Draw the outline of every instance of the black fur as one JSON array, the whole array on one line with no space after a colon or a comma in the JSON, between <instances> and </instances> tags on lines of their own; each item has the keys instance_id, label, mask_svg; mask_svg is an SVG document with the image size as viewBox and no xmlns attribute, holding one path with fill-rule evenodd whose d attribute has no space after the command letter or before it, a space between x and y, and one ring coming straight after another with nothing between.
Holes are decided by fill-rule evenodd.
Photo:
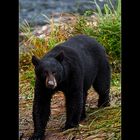
<instances>
[{"instance_id":1,"label":"black fur","mask_svg":"<svg viewBox=\"0 0 140 140\"><path fill-rule=\"evenodd\" d=\"M94 39L85 35L78 35L71 38L65 42L56 46L49 52L40 60L33 56L32 61L35 66L36 79L35 86L35 93L33 107L34 134L29 140L35 140L35 138L39 140L44 134L46 125L49 119L50 113L50 104L52 96L56 91L63 91L66 99L66 118L65 129L73 128L77 126L81 120L85 119L86 115L85 110L85 106L87 95L87 91L92 85L97 92L98 92L99 96L98 106L100 107L102 106L104 107L109 105L110 78L110 67L106 56L105 49ZM55 89L50 89L45 87L46 71L55 73L56 80L58 85Z\"/></svg>"}]
</instances>

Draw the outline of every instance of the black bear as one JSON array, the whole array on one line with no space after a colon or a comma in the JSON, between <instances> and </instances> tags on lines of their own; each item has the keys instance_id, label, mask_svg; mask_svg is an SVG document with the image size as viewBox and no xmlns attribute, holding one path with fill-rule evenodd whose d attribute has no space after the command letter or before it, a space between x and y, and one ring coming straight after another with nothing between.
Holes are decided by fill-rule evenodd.
<instances>
[{"instance_id":1,"label":"black bear","mask_svg":"<svg viewBox=\"0 0 140 140\"><path fill-rule=\"evenodd\" d=\"M42 140L45 132L45 128L49 119L50 113L50 106L52 95L57 91L63 91L66 101L66 121L65 125L64 130L78 126L79 122L84 119L85 119L86 115L85 110L85 105L87 97L87 91L92 85L99 95L98 107L105 107L110 105L109 95L110 87L110 68L109 64L104 47L103 47L93 38L89 37L85 35L77 35L67 40L67 41L56 46L41 59L34 56L32 58L32 62L35 67L35 73L36 77L35 84L35 89L33 107L33 113L34 131L33 135L28 139L33 140Z\"/></svg>"}]
</instances>

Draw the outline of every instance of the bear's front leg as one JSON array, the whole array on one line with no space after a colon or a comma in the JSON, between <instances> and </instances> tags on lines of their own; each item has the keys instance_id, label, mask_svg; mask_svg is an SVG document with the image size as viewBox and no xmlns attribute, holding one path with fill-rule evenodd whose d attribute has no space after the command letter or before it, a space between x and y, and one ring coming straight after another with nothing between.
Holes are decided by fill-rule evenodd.
<instances>
[{"instance_id":1,"label":"bear's front leg","mask_svg":"<svg viewBox=\"0 0 140 140\"><path fill-rule=\"evenodd\" d=\"M83 105L83 92L79 90L77 91L70 92L66 94L66 121L64 129L65 130L75 127L77 127L79 124L82 111Z\"/></svg>"},{"instance_id":2,"label":"bear's front leg","mask_svg":"<svg viewBox=\"0 0 140 140\"><path fill-rule=\"evenodd\" d=\"M33 119L34 127L34 131L33 135L28 139L31 140L43 140L44 135L45 131L45 129L48 119L49 121L50 112L50 108L51 94L47 93L46 88L37 81L36 80L35 89L35 93L33 105Z\"/></svg>"}]
</instances>

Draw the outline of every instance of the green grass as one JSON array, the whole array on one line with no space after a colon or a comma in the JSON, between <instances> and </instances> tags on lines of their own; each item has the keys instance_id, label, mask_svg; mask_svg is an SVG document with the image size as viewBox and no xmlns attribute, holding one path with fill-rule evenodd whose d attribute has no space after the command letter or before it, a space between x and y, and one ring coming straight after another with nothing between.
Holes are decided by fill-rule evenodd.
<instances>
[{"instance_id":1,"label":"green grass","mask_svg":"<svg viewBox=\"0 0 140 140\"><path fill-rule=\"evenodd\" d=\"M121 128L121 118L120 120L121 113L121 109L118 105L117 107L110 107L99 109L94 109L94 110L89 108L87 112L88 115L86 120L80 124L80 127L78 128L71 129L63 132L63 135L65 135L69 138L71 138L76 137L77 139L80 138L87 140L98 138L104 139L107 140L120 140L121 138L121 132L120 134Z\"/></svg>"},{"instance_id":2,"label":"green grass","mask_svg":"<svg viewBox=\"0 0 140 140\"><path fill-rule=\"evenodd\" d=\"M113 10L113 11L107 6L109 5L105 5L104 11L103 13L97 3L95 3L97 6L97 12L95 12L97 25L94 25L94 22L86 20L90 17L84 16L78 17L77 22L74 28L74 34L86 34L95 38L106 48L106 51L113 69L113 71L115 71L119 72L120 70L120 62L121 38L121 16L120 12L121 12L120 6L121 2L122 1L118 0L118 3L117 10ZM115 8L112 5L113 9ZM90 23L90 24L87 23L91 22Z\"/></svg>"}]
</instances>

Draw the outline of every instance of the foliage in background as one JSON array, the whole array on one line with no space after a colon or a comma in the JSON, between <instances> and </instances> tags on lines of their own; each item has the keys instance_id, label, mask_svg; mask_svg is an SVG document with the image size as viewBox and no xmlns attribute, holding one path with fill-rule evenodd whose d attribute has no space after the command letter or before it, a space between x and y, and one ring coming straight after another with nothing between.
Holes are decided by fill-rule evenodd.
<instances>
[{"instance_id":1,"label":"foliage in background","mask_svg":"<svg viewBox=\"0 0 140 140\"><path fill-rule=\"evenodd\" d=\"M114 72L120 72L120 67L121 41L121 2L122 1L118 0L118 3L117 10L114 9L113 4L112 7L113 10L112 11L106 3L104 6L104 11L101 11L101 10L95 0L95 2L98 11L94 13L96 17L96 21L97 23L95 26L91 21L87 22L88 21L86 16L78 17L77 23L75 26L75 34L86 34L95 38L105 47L111 64ZM86 14L87 16L87 11Z\"/></svg>"},{"instance_id":2,"label":"foliage in background","mask_svg":"<svg viewBox=\"0 0 140 140\"><path fill-rule=\"evenodd\" d=\"M60 23L59 25L55 25L53 18L52 19L48 19L46 15L46 19L48 23L50 27L50 31L48 34L44 34L44 37L38 37L32 30L30 26L26 21L20 25L20 30L23 35L24 33L22 40L20 36L21 41L21 45L25 47L27 51L20 51L19 58L20 56L20 66L23 70L28 69L31 65L31 56L34 55L41 57L46 52L53 48L55 45L66 40L70 37L79 34L85 34L93 37L97 39L106 49L106 51L110 61L110 63L112 66L113 72L120 72L120 65L121 35L121 2L122 1L118 0L118 5L116 11L110 1L112 8L109 8L109 6L105 4L104 7L104 11L101 11L101 10L98 4L94 1L97 7L97 11L95 12L90 10L85 12L85 15L81 16L75 16L76 20L72 24L66 23L67 24Z\"/></svg>"}]
</instances>

